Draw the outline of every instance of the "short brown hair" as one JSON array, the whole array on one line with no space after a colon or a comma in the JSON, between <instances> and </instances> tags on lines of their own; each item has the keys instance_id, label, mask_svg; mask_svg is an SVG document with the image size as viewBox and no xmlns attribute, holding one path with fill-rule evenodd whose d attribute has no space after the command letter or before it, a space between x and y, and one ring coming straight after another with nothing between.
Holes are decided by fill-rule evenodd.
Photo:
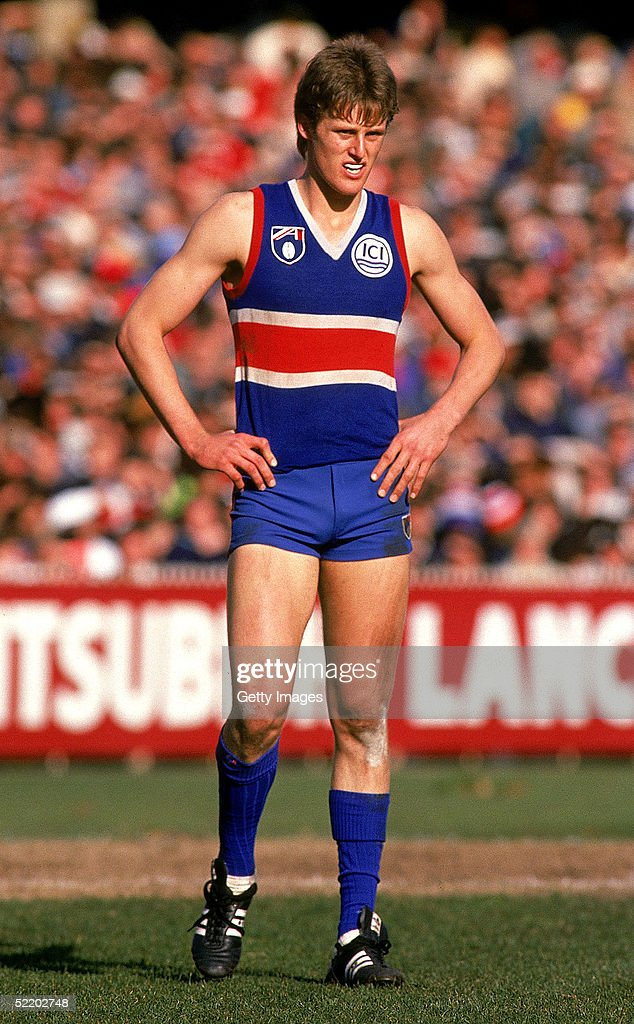
<instances>
[{"instance_id":1,"label":"short brown hair","mask_svg":"<svg viewBox=\"0 0 634 1024\"><path fill-rule=\"evenodd\" d=\"M296 124L302 123L312 131L323 116L348 117L356 107L361 113L365 123L373 124L385 121L388 125L398 111L397 87L394 75L379 45L360 34L351 34L332 41L320 50L308 63L297 87L294 108ZM303 158L306 153L307 141L297 132L297 147Z\"/></svg>"}]
</instances>

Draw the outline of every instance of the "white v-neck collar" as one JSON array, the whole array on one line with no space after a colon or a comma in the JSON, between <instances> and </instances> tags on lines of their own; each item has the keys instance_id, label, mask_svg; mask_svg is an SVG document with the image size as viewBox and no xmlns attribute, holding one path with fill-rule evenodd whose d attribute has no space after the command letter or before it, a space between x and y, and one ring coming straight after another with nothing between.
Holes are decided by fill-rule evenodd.
<instances>
[{"instance_id":1,"label":"white v-neck collar","mask_svg":"<svg viewBox=\"0 0 634 1024\"><path fill-rule=\"evenodd\" d=\"M333 259L337 260L341 257L357 230L365 214L367 205L367 194L365 188L362 192L358 208L353 220L344 234L335 244L326 237L315 219L308 209L299 191L297 179L288 180L288 185L295 203L321 248Z\"/></svg>"}]
</instances>

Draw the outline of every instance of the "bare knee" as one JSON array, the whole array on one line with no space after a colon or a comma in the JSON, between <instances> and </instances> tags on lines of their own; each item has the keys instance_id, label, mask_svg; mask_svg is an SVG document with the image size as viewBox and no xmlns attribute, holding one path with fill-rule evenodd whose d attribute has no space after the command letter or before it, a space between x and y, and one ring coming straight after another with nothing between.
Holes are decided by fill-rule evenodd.
<instances>
[{"instance_id":1,"label":"bare knee","mask_svg":"<svg viewBox=\"0 0 634 1024\"><path fill-rule=\"evenodd\" d=\"M239 759L248 763L255 761L273 747L280 735L283 724L283 720L271 719L245 719L230 719L225 722L223 729L223 740L228 749Z\"/></svg>"},{"instance_id":2,"label":"bare knee","mask_svg":"<svg viewBox=\"0 0 634 1024\"><path fill-rule=\"evenodd\" d=\"M337 751L356 760L362 760L369 768L378 768L386 761L388 754L387 722L383 719L347 718L332 721Z\"/></svg>"}]
</instances>

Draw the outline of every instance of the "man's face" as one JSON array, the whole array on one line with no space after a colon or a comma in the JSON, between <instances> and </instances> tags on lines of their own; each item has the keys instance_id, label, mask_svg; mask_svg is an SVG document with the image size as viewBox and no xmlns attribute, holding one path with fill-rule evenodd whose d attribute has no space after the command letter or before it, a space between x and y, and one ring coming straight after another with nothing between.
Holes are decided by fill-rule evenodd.
<instances>
[{"instance_id":1,"label":"man's face","mask_svg":"<svg viewBox=\"0 0 634 1024\"><path fill-rule=\"evenodd\" d=\"M349 117L323 117L312 132L300 124L297 128L308 143L306 157L308 173L342 195L357 195L363 188L382 146L387 126L385 121L369 124L364 122L359 112L353 110Z\"/></svg>"}]
</instances>

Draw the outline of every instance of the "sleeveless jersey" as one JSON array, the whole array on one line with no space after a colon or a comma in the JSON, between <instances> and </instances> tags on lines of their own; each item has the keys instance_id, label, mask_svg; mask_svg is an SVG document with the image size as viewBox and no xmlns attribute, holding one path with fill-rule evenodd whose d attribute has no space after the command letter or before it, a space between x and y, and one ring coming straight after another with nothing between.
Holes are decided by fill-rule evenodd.
<instances>
[{"instance_id":1,"label":"sleeveless jersey","mask_svg":"<svg viewBox=\"0 0 634 1024\"><path fill-rule=\"evenodd\" d=\"M396 334L411 290L398 204L387 196L363 190L355 219L337 245L327 240L305 205L294 181L254 188L254 222L249 256L240 284L223 288L234 336L236 359L235 380L236 430L268 438L280 470L379 457L399 430L394 362Z\"/></svg>"}]
</instances>

